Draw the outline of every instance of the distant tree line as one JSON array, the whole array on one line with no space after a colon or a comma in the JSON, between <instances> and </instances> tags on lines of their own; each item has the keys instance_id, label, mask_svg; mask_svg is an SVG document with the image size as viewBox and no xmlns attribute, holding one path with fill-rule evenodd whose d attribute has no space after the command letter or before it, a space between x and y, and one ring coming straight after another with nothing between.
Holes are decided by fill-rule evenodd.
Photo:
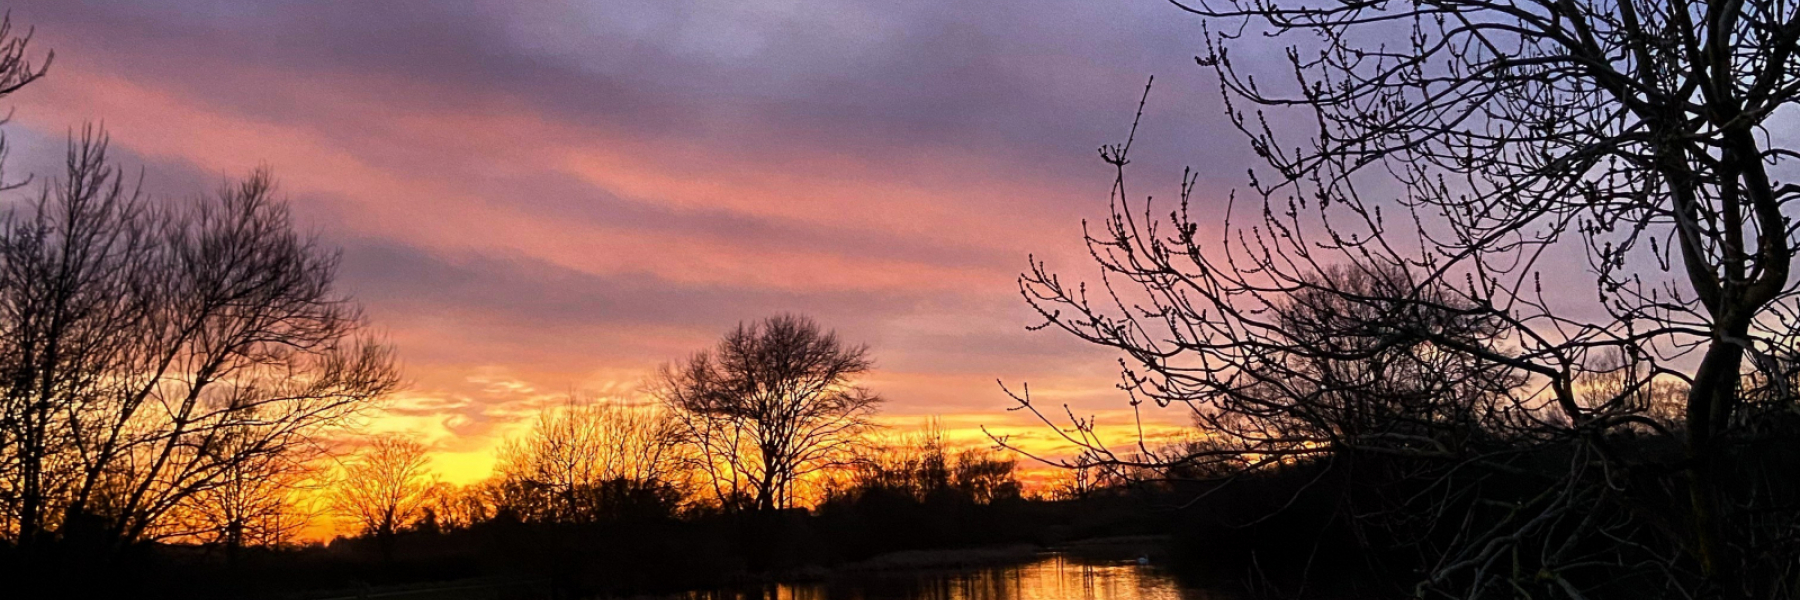
<instances>
[{"instance_id":1,"label":"distant tree line","mask_svg":"<svg viewBox=\"0 0 1800 600\"><path fill-rule=\"evenodd\" d=\"M424 465L424 446L386 435L344 459L346 476L328 492L334 512L354 526L356 534L336 539L327 547L281 551L290 571L319 574L301 586L356 577L399 582L487 573L545 577L570 595L684 590L817 570L896 551L1052 541L1070 533L1044 525L1068 519L1071 512L1059 504L1024 497L1013 459L990 448L954 449L935 427L907 435L883 436L871 420L877 401L851 379L870 365L863 348L845 345L807 318L781 316L738 327L718 346L667 369L648 403L575 398L543 408L527 430L503 443L491 477L462 487L441 483ZM1112 510L1092 531L1110 531L1113 523L1131 521ZM245 586L271 585L260 579Z\"/></svg>"},{"instance_id":2,"label":"distant tree line","mask_svg":"<svg viewBox=\"0 0 1800 600\"><path fill-rule=\"evenodd\" d=\"M388 550L403 533L464 528L488 521L559 524L779 511L847 492L827 483L879 462L872 419L882 399L854 381L873 366L866 347L849 345L805 317L783 315L737 327L713 347L663 367L652 382L653 404L641 406L575 400L543 411L526 435L505 444L493 479L461 489L441 483L430 469L427 445L407 435L351 436L360 418L400 382L391 348L370 338L359 305L334 289L338 254L296 229L268 171L259 170L203 199L169 200L148 196L109 156L106 133L90 127L70 141L63 172L34 185L35 194L0 217L0 539L29 566L37 556L78 546L97 560L143 542L173 542L227 550L289 547L322 516L335 516ZM16 36L0 22L0 98L44 77L50 56L32 60L28 36ZM986 503L1009 488L1011 463L989 462L977 495ZM898 463L883 463L882 477L892 478Z\"/></svg>"},{"instance_id":3,"label":"distant tree line","mask_svg":"<svg viewBox=\"0 0 1800 600\"><path fill-rule=\"evenodd\" d=\"M669 519L778 511L807 504L852 502L870 493L900 494L920 501L948 493L982 504L1021 496L1013 462L982 450L949 451L937 429L881 444L872 418L881 399L852 380L872 366L865 347L847 345L808 318L784 315L736 327L717 346L661 369L652 392L655 402L637 404L576 398L542 409L525 433L503 443L492 478L460 488L439 483L424 466L425 448L404 438L385 436L346 461L345 478L329 493L334 511L354 522L362 534L385 540L403 531L464 528L490 521L577 525L631 519Z\"/></svg>"},{"instance_id":4,"label":"distant tree line","mask_svg":"<svg viewBox=\"0 0 1800 600\"><path fill-rule=\"evenodd\" d=\"M62 172L5 188L26 197L0 214L0 578L28 590L68 595L132 593L152 588L186 596L319 585L307 579L352 572L371 578L450 577L472 561L580 582L599 574L625 579L575 584L577 589L618 589L618 580L649 586L691 581L645 561L666 559L669 548L644 544L664 538L708 545L715 575L779 567L897 547L1019 538L1024 528L997 529L988 508L1021 501L1013 462L987 451L950 452L936 434L898 446L879 443L874 417L883 399L857 383L873 366L867 347L848 344L806 317L784 315L737 326L714 346L662 367L650 380L650 403L576 400L544 409L524 434L504 443L492 479L460 488L438 480L425 442L405 434L360 435L358 426L400 382L392 348L372 337L358 303L334 289L339 254L296 227L269 171L261 168L201 199L152 197L110 157L108 135L90 126L71 139ZM822 541L816 510L868 525L872 505L914 507L909 520L858 531L910 528L906 541ZM29 41L0 20L0 99L43 77L50 57L31 59ZM328 516L356 531L344 552L302 542ZM415 539L432 539L459 550L419 553ZM362 544L378 559L358 563Z\"/></svg>"}]
</instances>

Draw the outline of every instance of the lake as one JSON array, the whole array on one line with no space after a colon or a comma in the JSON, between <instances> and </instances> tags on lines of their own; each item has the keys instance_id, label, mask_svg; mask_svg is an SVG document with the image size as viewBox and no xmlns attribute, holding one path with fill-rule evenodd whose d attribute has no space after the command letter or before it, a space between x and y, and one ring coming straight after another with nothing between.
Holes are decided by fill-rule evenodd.
<instances>
[{"instance_id":1,"label":"lake","mask_svg":"<svg viewBox=\"0 0 1800 600\"><path fill-rule=\"evenodd\" d=\"M1120 600L1229 600L1237 596L1183 587L1174 577L1153 566L1140 565L1134 560L1096 559L1057 553L1043 555L1026 563L960 570L880 571L842 575L818 582L775 584L759 588L693 592L673 597L682 600L1072 600L1095 599Z\"/></svg>"},{"instance_id":2,"label":"lake","mask_svg":"<svg viewBox=\"0 0 1800 600\"><path fill-rule=\"evenodd\" d=\"M1242 596L1226 592L1189 587L1154 565L1141 565L1117 552L1103 559L1091 550L1082 554L1044 553L1024 561L958 569L871 569L834 575L821 580L690 592L664 596L630 596L634 600L1239 600ZM547 582L540 580L468 580L440 584L367 588L348 593L297 596L319 600L515 600L551 597Z\"/></svg>"}]
</instances>

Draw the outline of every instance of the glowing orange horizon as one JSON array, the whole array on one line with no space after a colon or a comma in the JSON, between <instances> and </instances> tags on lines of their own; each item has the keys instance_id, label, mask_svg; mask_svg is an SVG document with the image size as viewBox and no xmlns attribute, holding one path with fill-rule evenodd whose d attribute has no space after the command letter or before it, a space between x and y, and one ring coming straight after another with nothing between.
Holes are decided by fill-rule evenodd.
<instances>
[{"instance_id":1,"label":"glowing orange horizon","mask_svg":"<svg viewBox=\"0 0 1800 600\"><path fill-rule=\"evenodd\" d=\"M1082 218L1103 215L1109 174L1091 158L1092 135L1050 135L1042 126L981 128L999 116L965 119L954 113L834 105L796 113L767 94L703 89L637 102L602 74L572 102L540 87L455 79L478 61L445 56L448 72L395 67L393 52L314 59L327 42L270 14L158 16L46 3L15 10L14 22L37 28L36 43L58 52L52 74L15 95L7 178L28 169L52 179L66 131L102 122L128 169L143 165L147 194L186 197L267 164L303 228L344 249L339 286L362 302L373 330L395 344L409 385L367 423L367 431L405 431L432 445L432 465L445 481L462 485L488 478L501 440L518 433L536 410L576 392L589 397L638 398L641 379L658 365L709 345L734 324L783 312L807 313L851 343L868 343L878 366L864 384L889 399L882 419L898 431L939 416L947 437L959 445L987 444L981 425L1035 454L1066 457L1068 449L1052 431L1020 414L995 382L1031 383L1041 405L1100 415L1107 438L1124 441L1137 435L1109 353L1052 332L1027 332L1038 318L1017 296L1016 277L1030 255L1084 276L1091 262L1081 241ZM1067 99L1092 100L1092 115L1069 115L1070 106L1041 107L1049 125L1116 121L1142 79L1080 57L1013 50L1006 54ZM1144 413L1151 436L1179 436L1188 417L1171 409ZM516 53L547 69L554 67L534 39L485 51ZM279 24L267 37L233 30L244 23ZM684 114L685 101L720 107L718 114ZM791 66L777 61L752 61L732 71ZM1121 92L1117 106L1097 91L1115 83ZM926 92L919 99L935 111L939 99ZM509 8L501 20L529 16Z\"/></svg>"}]
</instances>

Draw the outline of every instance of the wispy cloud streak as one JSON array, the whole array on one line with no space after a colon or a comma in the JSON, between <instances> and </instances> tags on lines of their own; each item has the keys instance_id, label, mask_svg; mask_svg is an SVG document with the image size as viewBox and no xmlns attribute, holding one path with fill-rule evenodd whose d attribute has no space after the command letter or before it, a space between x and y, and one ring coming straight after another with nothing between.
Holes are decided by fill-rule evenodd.
<instances>
[{"instance_id":1,"label":"wispy cloud streak","mask_svg":"<svg viewBox=\"0 0 1800 600\"><path fill-rule=\"evenodd\" d=\"M344 281L400 346L413 387L390 408L389 426L428 429L446 453L475 456L543 398L577 390L629 396L646 370L707 343L734 323L782 311L804 312L873 347L881 367L874 380L898 417L949 413L957 424L1011 422L995 380L1022 381L1086 407L1119 407L1111 356L1060 337L1023 331L1033 317L1018 299L1014 279L1028 254L1081 269L1080 221L1103 214L1108 173L1091 151L1120 134L1145 76L1158 74L1168 101L1152 104L1147 171L1174 179L1180 161L1201 165L1219 199L1247 165L1232 135L1203 127L1220 124L1205 74L1191 67L1198 30L1161 2L774 0L739 3L638 0L614 2L292 2L29 0L14 10L59 57L51 78L17 96L18 165L47 165L63 132L91 119L106 124L119 147L150 166L153 192L190 195L260 164L271 164L308 225L345 249Z\"/></svg>"}]
</instances>

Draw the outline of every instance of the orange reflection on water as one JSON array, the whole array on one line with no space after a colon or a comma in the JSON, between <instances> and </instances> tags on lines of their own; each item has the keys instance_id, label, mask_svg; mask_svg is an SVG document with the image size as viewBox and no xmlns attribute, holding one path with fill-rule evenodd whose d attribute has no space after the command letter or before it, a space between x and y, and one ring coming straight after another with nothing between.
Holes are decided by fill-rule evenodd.
<instances>
[{"instance_id":1,"label":"orange reflection on water","mask_svg":"<svg viewBox=\"0 0 1800 600\"><path fill-rule=\"evenodd\" d=\"M1055 554L1021 565L952 572L889 573L833 579L825 582L771 585L763 588L691 593L684 600L1177 600L1227 600L1231 595L1182 587L1174 578L1158 570L1129 561L1096 562Z\"/></svg>"}]
</instances>

